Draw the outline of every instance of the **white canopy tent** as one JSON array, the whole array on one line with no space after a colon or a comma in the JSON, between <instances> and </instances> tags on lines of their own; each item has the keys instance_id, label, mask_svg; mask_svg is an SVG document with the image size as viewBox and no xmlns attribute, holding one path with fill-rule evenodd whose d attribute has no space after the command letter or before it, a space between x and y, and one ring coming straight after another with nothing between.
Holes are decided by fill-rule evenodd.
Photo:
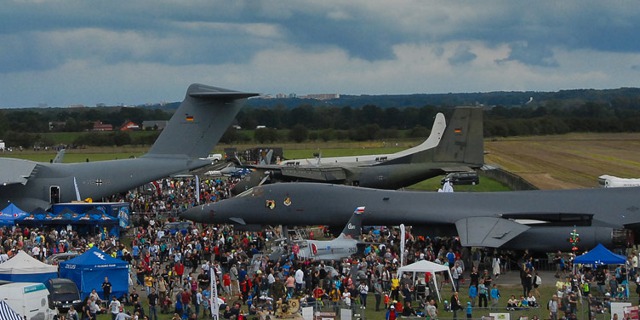
<instances>
[{"instance_id":1,"label":"white canopy tent","mask_svg":"<svg viewBox=\"0 0 640 320\"><path fill-rule=\"evenodd\" d=\"M450 270L447 266L439 264L425 260L421 260L416 262L399 268L398 271L398 278L402 278L401 277L403 273L413 273L413 281L415 284L416 273L425 273L429 272L433 275L431 278L433 282L435 290L438 296L439 301L442 301L441 297L436 279L436 272L447 272L450 280L452 278ZM454 286L453 281L451 281L452 286Z\"/></svg>"},{"instance_id":2,"label":"white canopy tent","mask_svg":"<svg viewBox=\"0 0 640 320\"><path fill-rule=\"evenodd\" d=\"M18 282L45 282L49 279L58 277L58 267L56 266L45 264L34 258L22 250L19 250L17 254L11 258L6 262L0 264L0 280L4 280Z\"/></svg>"}]
</instances>

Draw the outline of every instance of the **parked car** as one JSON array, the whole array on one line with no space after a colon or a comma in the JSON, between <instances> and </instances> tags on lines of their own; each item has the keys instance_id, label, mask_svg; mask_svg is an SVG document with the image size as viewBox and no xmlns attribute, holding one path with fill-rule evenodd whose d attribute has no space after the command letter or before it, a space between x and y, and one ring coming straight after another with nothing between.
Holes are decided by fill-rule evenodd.
<instances>
[{"instance_id":1,"label":"parked car","mask_svg":"<svg viewBox=\"0 0 640 320\"><path fill-rule=\"evenodd\" d=\"M473 171L469 171L467 172L455 172L447 174L441 181L441 184L444 184L448 180L455 185L474 185L479 184L479 178L477 172Z\"/></svg>"},{"instance_id":2,"label":"parked car","mask_svg":"<svg viewBox=\"0 0 640 320\"><path fill-rule=\"evenodd\" d=\"M58 265L61 262L72 259L78 256L79 254L78 252L70 251L71 252L60 253L54 254L47 257L45 261L48 264L54 265Z\"/></svg>"},{"instance_id":3,"label":"parked car","mask_svg":"<svg viewBox=\"0 0 640 320\"><path fill-rule=\"evenodd\" d=\"M222 160L222 154L221 154L215 153L217 154L209 154L206 159L209 160L214 164Z\"/></svg>"},{"instance_id":4,"label":"parked car","mask_svg":"<svg viewBox=\"0 0 640 320\"><path fill-rule=\"evenodd\" d=\"M76 310L82 310L83 305L77 285L71 279L61 278L55 278L53 279L49 279L45 284L49 292L49 306L52 310L57 308L60 312L66 313L72 305L73 305Z\"/></svg>"}]
</instances>

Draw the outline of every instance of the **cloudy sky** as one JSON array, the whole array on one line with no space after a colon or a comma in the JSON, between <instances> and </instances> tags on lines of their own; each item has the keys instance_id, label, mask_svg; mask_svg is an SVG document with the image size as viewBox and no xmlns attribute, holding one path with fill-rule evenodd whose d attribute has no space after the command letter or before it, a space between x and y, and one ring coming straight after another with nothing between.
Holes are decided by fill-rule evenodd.
<instances>
[{"instance_id":1,"label":"cloudy sky","mask_svg":"<svg viewBox=\"0 0 640 320\"><path fill-rule=\"evenodd\" d=\"M4 0L0 12L0 107L59 106L74 104L132 104L182 100L187 86L193 82L265 94L290 93L397 94L526 90L553 91L576 88L640 87L640 6L637 1L516 1L334 0L300 1L128 0L91 1L83 0Z\"/></svg>"}]
</instances>

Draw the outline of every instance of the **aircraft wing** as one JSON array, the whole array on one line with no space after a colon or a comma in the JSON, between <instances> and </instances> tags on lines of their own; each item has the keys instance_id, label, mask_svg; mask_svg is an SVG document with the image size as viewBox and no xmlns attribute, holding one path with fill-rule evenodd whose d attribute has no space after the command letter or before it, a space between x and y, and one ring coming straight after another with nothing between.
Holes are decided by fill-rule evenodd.
<instances>
[{"instance_id":1,"label":"aircraft wing","mask_svg":"<svg viewBox=\"0 0 640 320\"><path fill-rule=\"evenodd\" d=\"M17 184L19 183L25 185L35 168L38 164L35 162L25 160L8 158L0 158L0 185Z\"/></svg>"},{"instance_id":2,"label":"aircraft wing","mask_svg":"<svg viewBox=\"0 0 640 320\"><path fill-rule=\"evenodd\" d=\"M320 181L341 181L346 180L346 173L344 169L337 167L313 167L287 166L283 166L280 170L282 175L289 178L295 178L307 180Z\"/></svg>"},{"instance_id":3,"label":"aircraft wing","mask_svg":"<svg viewBox=\"0 0 640 320\"><path fill-rule=\"evenodd\" d=\"M494 217L468 217L455 222L461 244L465 246L493 247L494 248L500 247L509 241L530 228L530 227L510 220Z\"/></svg>"}]
</instances>

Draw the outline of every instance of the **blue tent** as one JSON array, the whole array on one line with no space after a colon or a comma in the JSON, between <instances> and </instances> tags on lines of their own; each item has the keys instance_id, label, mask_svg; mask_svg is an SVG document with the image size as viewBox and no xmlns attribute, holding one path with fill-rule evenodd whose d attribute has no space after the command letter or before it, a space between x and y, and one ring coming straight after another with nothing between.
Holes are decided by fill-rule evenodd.
<instances>
[{"instance_id":1,"label":"blue tent","mask_svg":"<svg viewBox=\"0 0 640 320\"><path fill-rule=\"evenodd\" d=\"M597 246L588 252L575 258L573 263L580 264L609 265L610 264L625 264L626 260L626 257L614 253L609 250L601 244L598 244Z\"/></svg>"},{"instance_id":2,"label":"blue tent","mask_svg":"<svg viewBox=\"0 0 640 320\"><path fill-rule=\"evenodd\" d=\"M19 208L12 203L0 211L0 225L14 225L15 220L23 217L27 215L27 213L23 210Z\"/></svg>"},{"instance_id":3,"label":"blue tent","mask_svg":"<svg viewBox=\"0 0 640 320\"><path fill-rule=\"evenodd\" d=\"M105 297L101 287L105 277L109 277L109 280L112 285L112 295L119 297L128 294L128 262L115 258L94 247L77 257L60 263L59 268L60 277L70 279L76 283L80 291L82 300L88 296L94 288L102 299L109 301L111 297Z\"/></svg>"}]
</instances>

